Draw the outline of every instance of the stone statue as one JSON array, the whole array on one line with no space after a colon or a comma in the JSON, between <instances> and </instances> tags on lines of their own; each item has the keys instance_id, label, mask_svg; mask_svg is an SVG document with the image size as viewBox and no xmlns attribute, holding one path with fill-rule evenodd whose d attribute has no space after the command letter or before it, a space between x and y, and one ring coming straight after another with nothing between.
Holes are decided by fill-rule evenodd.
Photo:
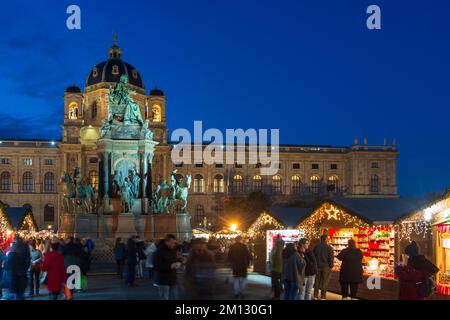
<instances>
[{"instance_id":1,"label":"stone statue","mask_svg":"<svg viewBox=\"0 0 450 320\"><path fill-rule=\"evenodd\" d=\"M126 177L121 188L121 193L120 191L121 196L122 210L125 212L130 212L132 209L134 205L134 199L132 190L132 186L128 178L129 177Z\"/></svg>"},{"instance_id":2,"label":"stone statue","mask_svg":"<svg viewBox=\"0 0 450 320\"><path fill-rule=\"evenodd\" d=\"M71 204L73 208L74 206L74 200L76 196L76 192L75 183L72 176L67 172L65 172L60 180L66 184L66 192L64 195L63 200L63 204L64 202L66 212L71 212Z\"/></svg>"},{"instance_id":3,"label":"stone statue","mask_svg":"<svg viewBox=\"0 0 450 320\"><path fill-rule=\"evenodd\" d=\"M140 185L140 181L141 179L137 173L136 168L132 169L134 170L129 170L129 174L128 177L131 183L132 190L134 198L138 198L139 197Z\"/></svg>"},{"instance_id":4,"label":"stone statue","mask_svg":"<svg viewBox=\"0 0 450 320\"><path fill-rule=\"evenodd\" d=\"M187 202L188 194L191 183L191 175L186 175L185 181L183 181L183 179L178 180L176 177L177 170L176 169L172 172L171 177L171 182L173 190L173 192L172 196L173 200L181 200L182 206L181 204L181 209L184 213L185 212L187 208Z\"/></svg>"},{"instance_id":5,"label":"stone statue","mask_svg":"<svg viewBox=\"0 0 450 320\"><path fill-rule=\"evenodd\" d=\"M109 122L111 123L115 117L120 121L126 124L137 123L143 125L143 121L139 106L135 102L130 96L131 95L137 93L128 87L128 76L124 73L114 88L110 87L109 90Z\"/></svg>"},{"instance_id":6,"label":"stone statue","mask_svg":"<svg viewBox=\"0 0 450 320\"><path fill-rule=\"evenodd\" d=\"M170 190L170 186L165 182L167 181L163 180L160 185L157 186L154 196L153 203L153 211L158 214L161 213L169 213L170 203L170 196L169 198Z\"/></svg>"}]
</instances>

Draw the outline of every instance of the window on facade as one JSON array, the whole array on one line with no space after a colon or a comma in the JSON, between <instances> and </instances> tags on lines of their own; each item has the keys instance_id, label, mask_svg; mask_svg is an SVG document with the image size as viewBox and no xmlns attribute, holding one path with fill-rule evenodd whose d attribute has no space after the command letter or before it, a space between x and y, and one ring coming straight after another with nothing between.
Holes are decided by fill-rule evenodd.
<instances>
[{"instance_id":1,"label":"window on facade","mask_svg":"<svg viewBox=\"0 0 450 320\"><path fill-rule=\"evenodd\" d=\"M114 75L118 75L119 73L119 67L117 65L113 65L112 70L112 74Z\"/></svg>"},{"instance_id":2,"label":"window on facade","mask_svg":"<svg viewBox=\"0 0 450 320\"><path fill-rule=\"evenodd\" d=\"M55 219L55 213L54 206L50 204L46 204L44 208L44 221L47 223L53 223Z\"/></svg>"},{"instance_id":3,"label":"window on facade","mask_svg":"<svg viewBox=\"0 0 450 320\"><path fill-rule=\"evenodd\" d=\"M44 192L54 192L56 191L55 184L55 178L53 173L51 172L47 172L44 176Z\"/></svg>"},{"instance_id":4,"label":"window on facade","mask_svg":"<svg viewBox=\"0 0 450 320\"><path fill-rule=\"evenodd\" d=\"M22 191L25 192L32 192L33 190L33 177L31 172L26 172L23 174L22 185Z\"/></svg>"},{"instance_id":5,"label":"window on facade","mask_svg":"<svg viewBox=\"0 0 450 320\"><path fill-rule=\"evenodd\" d=\"M293 163L292 165L292 169L300 169L300 163Z\"/></svg>"},{"instance_id":6,"label":"window on facade","mask_svg":"<svg viewBox=\"0 0 450 320\"><path fill-rule=\"evenodd\" d=\"M240 175L235 175L233 178L233 192L243 192L243 177Z\"/></svg>"},{"instance_id":7,"label":"window on facade","mask_svg":"<svg viewBox=\"0 0 450 320\"><path fill-rule=\"evenodd\" d=\"M297 194L301 193L301 180L300 176L296 175L294 175L291 177L292 189L292 193Z\"/></svg>"},{"instance_id":8,"label":"window on facade","mask_svg":"<svg viewBox=\"0 0 450 320\"><path fill-rule=\"evenodd\" d=\"M312 169L315 170L319 169L319 164L312 164Z\"/></svg>"},{"instance_id":9,"label":"window on facade","mask_svg":"<svg viewBox=\"0 0 450 320\"><path fill-rule=\"evenodd\" d=\"M197 168L202 168L203 166L203 164L201 163L196 163L195 166Z\"/></svg>"},{"instance_id":10,"label":"window on facade","mask_svg":"<svg viewBox=\"0 0 450 320\"><path fill-rule=\"evenodd\" d=\"M378 162L372 162L371 164L371 168L379 168L379 166Z\"/></svg>"},{"instance_id":11,"label":"window on facade","mask_svg":"<svg viewBox=\"0 0 450 320\"><path fill-rule=\"evenodd\" d=\"M69 111L68 118L72 120L76 120L78 117L79 110L78 109L78 104L74 102L73 102L69 104Z\"/></svg>"},{"instance_id":12,"label":"window on facade","mask_svg":"<svg viewBox=\"0 0 450 320\"><path fill-rule=\"evenodd\" d=\"M24 165L27 166L31 166L32 164L32 159L24 159L23 162Z\"/></svg>"},{"instance_id":13,"label":"window on facade","mask_svg":"<svg viewBox=\"0 0 450 320\"><path fill-rule=\"evenodd\" d=\"M254 175L252 179L252 190L257 191L262 189L262 177L259 175Z\"/></svg>"},{"instance_id":14,"label":"window on facade","mask_svg":"<svg viewBox=\"0 0 450 320\"><path fill-rule=\"evenodd\" d=\"M235 163L235 168L242 168L242 164Z\"/></svg>"},{"instance_id":15,"label":"window on facade","mask_svg":"<svg viewBox=\"0 0 450 320\"><path fill-rule=\"evenodd\" d=\"M199 193L203 193L204 191L204 180L202 175L198 174L194 176L194 192Z\"/></svg>"},{"instance_id":16,"label":"window on facade","mask_svg":"<svg viewBox=\"0 0 450 320\"><path fill-rule=\"evenodd\" d=\"M152 106L152 110L153 116L152 121L155 122L161 122L162 120L161 110L161 106L160 106L156 104Z\"/></svg>"},{"instance_id":17,"label":"window on facade","mask_svg":"<svg viewBox=\"0 0 450 320\"><path fill-rule=\"evenodd\" d=\"M1 164L11 164L11 163L10 159L4 158L1 159Z\"/></svg>"},{"instance_id":18,"label":"window on facade","mask_svg":"<svg viewBox=\"0 0 450 320\"><path fill-rule=\"evenodd\" d=\"M373 192L379 192L379 179L377 175L372 175L370 181L370 191Z\"/></svg>"},{"instance_id":19,"label":"window on facade","mask_svg":"<svg viewBox=\"0 0 450 320\"><path fill-rule=\"evenodd\" d=\"M44 165L53 165L54 163L53 159L45 159L44 161Z\"/></svg>"},{"instance_id":20,"label":"window on facade","mask_svg":"<svg viewBox=\"0 0 450 320\"><path fill-rule=\"evenodd\" d=\"M281 185L282 180L280 176L276 175L272 177L272 191L275 193L281 193L282 190Z\"/></svg>"},{"instance_id":21,"label":"window on facade","mask_svg":"<svg viewBox=\"0 0 450 320\"><path fill-rule=\"evenodd\" d=\"M11 191L11 177L10 173L5 171L0 174L0 191L5 192L7 192Z\"/></svg>"},{"instance_id":22,"label":"window on facade","mask_svg":"<svg viewBox=\"0 0 450 320\"><path fill-rule=\"evenodd\" d=\"M221 163L216 163L215 166L217 168L223 168L223 164Z\"/></svg>"},{"instance_id":23,"label":"window on facade","mask_svg":"<svg viewBox=\"0 0 450 320\"><path fill-rule=\"evenodd\" d=\"M197 204L195 208L194 223L197 226L203 226L205 218L205 211L203 205L199 204Z\"/></svg>"},{"instance_id":24,"label":"window on facade","mask_svg":"<svg viewBox=\"0 0 450 320\"><path fill-rule=\"evenodd\" d=\"M260 164L259 162L255 164L255 168L258 168L256 169L261 168L262 164L261 166L261 162Z\"/></svg>"},{"instance_id":25,"label":"window on facade","mask_svg":"<svg viewBox=\"0 0 450 320\"><path fill-rule=\"evenodd\" d=\"M337 164L330 164L330 169L333 170L337 170L338 168Z\"/></svg>"},{"instance_id":26,"label":"window on facade","mask_svg":"<svg viewBox=\"0 0 450 320\"><path fill-rule=\"evenodd\" d=\"M316 175L312 175L310 179L311 185L311 192L314 194L318 194L320 189L320 178Z\"/></svg>"},{"instance_id":27,"label":"window on facade","mask_svg":"<svg viewBox=\"0 0 450 320\"><path fill-rule=\"evenodd\" d=\"M179 168L183 167L183 163L182 162L180 163L176 163L173 165L177 168Z\"/></svg>"},{"instance_id":28,"label":"window on facade","mask_svg":"<svg viewBox=\"0 0 450 320\"><path fill-rule=\"evenodd\" d=\"M98 158L89 158L89 163L94 164L94 163L98 163Z\"/></svg>"},{"instance_id":29,"label":"window on facade","mask_svg":"<svg viewBox=\"0 0 450 320\"><path fill-rule=\"evenodd\" d=\"M224 191L224 180L222 175L218 174L214 177L214 179L213 188L215 193L223 193Z\"/></svg>"},{"instance_id":30,"label":"window on facade","mask_svg":"<svg viewBox=\"0 0 450 320\"><path fill-rule=\"evenodd\" d=\"M97 102L94 102L92 105L91 116L92 120L95 120L97 118L98 110Z\"/></svg>"},{"instance_id":31,"label":"window on facade","mask_svg":"<svg viewBox=\"0 0 450 320\"><path fill-rule=\"evenodd\" d=\"M99 182L98 172L94 170L93 170L89 172L89 179L90 183L96 192L98 190L98 186Z\"/></svg>"},{"instance_id":32,"label":"window on facade","mask_svg":"<svg viewBox=\"0 0 450 320\"><path fill-rule=\"evenodd\" d=\"M328 190L330 192L337 192L338 190L338 186L339 180L337 176L335 175L328 177L327 191Z\"/></svg>"}]
</instances>

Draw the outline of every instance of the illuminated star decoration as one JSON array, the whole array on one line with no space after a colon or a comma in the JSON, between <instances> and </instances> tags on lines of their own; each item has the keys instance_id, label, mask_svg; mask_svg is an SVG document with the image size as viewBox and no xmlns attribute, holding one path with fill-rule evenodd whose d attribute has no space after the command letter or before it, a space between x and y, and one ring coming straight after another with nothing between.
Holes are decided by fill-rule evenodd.
<instances>
[{"instance_id":1,"label":"illuminated star decoration","mask_svg":"<svg viewBox=\"0 0 450 320\"><path fill-rule=\"evenodd\" d=\"M338 220L339 220L338 215L339 214L339 210L337 210L332 207L328 210L326 210L326 211L328 215L328 220L333 220L331 219Z\"/></svg>"}]
</instances>

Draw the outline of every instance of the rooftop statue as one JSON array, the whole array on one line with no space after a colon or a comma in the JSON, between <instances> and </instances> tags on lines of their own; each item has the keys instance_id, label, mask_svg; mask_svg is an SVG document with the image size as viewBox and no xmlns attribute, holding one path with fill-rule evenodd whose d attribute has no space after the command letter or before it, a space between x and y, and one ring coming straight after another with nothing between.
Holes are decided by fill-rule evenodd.
<instances>
[{"instance_id":1,"label":"rooftop statue","mask_svg":"<svg viewBox=\"0 0 450 320\"><path fill-rule=\"evenodd\" d=\"M118 82L113 89L110 85L109 92L109 118L108 120L110 124L115 119L126 124L138 124L143 125L144 121L143 121L139 106L136 103L130 96L136 93L136 92L128 88L128 84L129 80L127 75L123 74Z\"/></svg>"}]
</instances>

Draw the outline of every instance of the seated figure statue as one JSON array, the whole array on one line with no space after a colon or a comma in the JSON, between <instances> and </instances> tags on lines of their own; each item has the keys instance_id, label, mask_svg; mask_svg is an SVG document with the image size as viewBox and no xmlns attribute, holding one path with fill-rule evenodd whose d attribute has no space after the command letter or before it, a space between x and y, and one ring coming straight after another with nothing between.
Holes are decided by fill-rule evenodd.
<instances>
[{"instance_id":1,"label":"seated figure statue","mask_svg":"<svg viewBox=\"0 0 450 320\"><path fill-rule=\"evenodd\" d=\"M109 92L109 122L112 122L113 118L119 116L118 118L125 124L137 123L143 125L143 121L139 106L136 103L131 97L131 95L137 93L128 87L128 76L124 73L114 88L110 87Z\"/></svg>"}]
</instances>

